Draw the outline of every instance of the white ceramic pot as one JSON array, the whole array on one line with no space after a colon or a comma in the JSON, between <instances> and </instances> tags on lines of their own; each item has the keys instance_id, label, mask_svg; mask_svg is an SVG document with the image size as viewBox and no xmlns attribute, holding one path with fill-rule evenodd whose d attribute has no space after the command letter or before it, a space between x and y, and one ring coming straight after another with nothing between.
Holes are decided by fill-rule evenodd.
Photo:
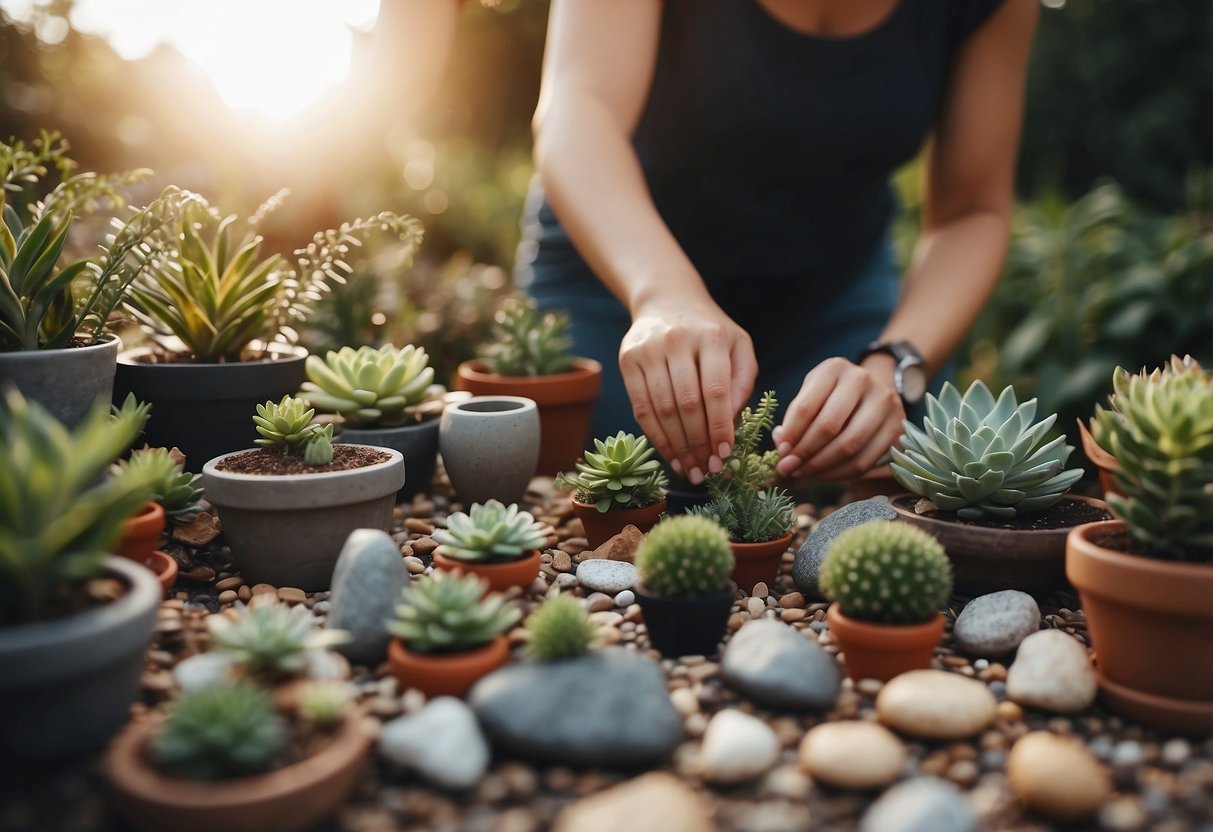
<instances>
[{"instance_id":1,"label":"white ceramic pot","mask_svg":"<svg viewBox=\"0 0 1213 832\"><path fill-rule=\"evenodd\" d=\"M535 472L539 456L540 436L538 407L532 399L513 396L480 396L447 406L440 421L439 449L454 491L465 504L496 499L507 504L520 501Z\"/></svg>"}]
</instances>

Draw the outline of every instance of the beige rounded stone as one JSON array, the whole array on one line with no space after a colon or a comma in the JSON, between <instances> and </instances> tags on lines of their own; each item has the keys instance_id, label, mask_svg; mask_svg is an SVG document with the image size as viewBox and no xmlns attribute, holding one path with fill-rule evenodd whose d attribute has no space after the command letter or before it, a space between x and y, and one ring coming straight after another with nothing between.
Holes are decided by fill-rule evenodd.
<instances>
[{"instance_id":1,"label":"beige rounded stone","mask_svg":"<svg viewBox=\"0 0 1213 832\"><path fill-rule=\"evenodd\" d=\"M1077 741L1061 738L1044 731L1028 733L1014 745L1008 758L1007 771L1010 787L1014 795L1031 809L1058 820L1073 821L1083 818L1104 803L1112 793L1109 775L1089 751Z\"/></svg>"},{"instance_id":2,"label":"beige rounded stone","mask_svg":"<svg viewBox=\"0 0 1213 832\"><path fill-rule=\"evenodd\" d=\"M672 775L664 772L652 772L573 803L556 819L555 832L613 832L625 828L632 832L668 832L675 829L681 832L712 832L717 828L712 820L710 808L694 790Z\"/></svg>"},{"instance_id":3,"label":"beige rounded stone","mask_svg":"<svg viewBox=\"0 0 1213 832\"><path fill-rule=\"evenodd\" d=\"M877 724L858 721L822 723L810 730L801 743L799 751L800 764L814 780L839 788L854 789L871 789L884 786L896 780L902 773L906 759L906 750L901 741L889 730Z\"/></svg>"},{"instance_id":4,"label":"beige rounded stone","mask_svg":"<svg viewBox=\"0 0 1213 832\"><path fill-rule=\"evenodd\" d=\"M942 740L967 738L982 731L995 718L997 702L984 684L957 674L936 670L916 670L899 675L884 685L876 699L876 709L881 722L903 733L920 738Z\"/></svg>"}]
</instances>

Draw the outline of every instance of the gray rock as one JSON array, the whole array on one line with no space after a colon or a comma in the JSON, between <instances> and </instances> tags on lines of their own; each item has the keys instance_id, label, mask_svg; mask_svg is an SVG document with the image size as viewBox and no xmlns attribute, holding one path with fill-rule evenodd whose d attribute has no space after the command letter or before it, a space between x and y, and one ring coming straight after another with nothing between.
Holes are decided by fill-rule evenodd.
<instances>
[{"instance_id":1,"label":"gray rock","mask_svg":"<svg viewBox=\"0 0 1213 832\"><path fill-rule=\"evenodd\" d=\"M875 520L894 520L898 516L885 497L879 496L844 505L819 522L808 536L795 557L792 574L797 587L807 594L820 598L821 594L816 580L826 551L835 538L845 530Z\"/></svg>"},{"instance_id":2,"label":"gray rock","mask_svg":"<svg viewBox=\"0 0 1213 832\"><path fill-rule=\"evenodd\" d=\"M954 785L941 779L929 777L920 777L904 782L890 789L874 802L862 818L859 828L861 832L974 832L978 827L977 815L964 794Z\"/></svg>"},{"instance_id":3,"label":"gray rock","mask_svg":"<svg viewBox=\"0 0 1213 832\"><path fill-rule=\"evenodd\" d=\"M1006 683L1009 697L1018 704L1061 713L1073 713L1086 709L1093 703L1097 693L1097 681L1085 646L1062 630L1049 629L1037 632L1024 639L1008 672Z\"/></svg>"},{"instance_id":4,"label":"gray rock","mask_svg":"<svg viewBox=\"0 0 1213 832\"><path fill-rule=\"evenodd\" d=\"M418 772L436 784L450 789L465 789L477 785L489 765L490 750L471 709L461 700L451 697L440 697L430 701L419 713L394 719L383 727L378 743L380 753L392 762Z\"/></svg>"},{"instance_id":5,"label":"gray rock","mask_svg":"<svg viewBox=\"0 0 1213 832\"><path fill-rule=\"evenodd\" d=\"M1039 629L1041 616L1039 608L1034 598L1026 593L1014 590L1004 590L975 598L966 605L954 625L953 633L961 649L976 656L989 657L1003 656L1015 650L1024 639Z\"/></svg>"},{"instance_id":6,"label":"gray rock","mask_svg":"<svg viewBox=\"0 0 1213 832\"><path fill-rule=\"evenodd\" d=\"M189 693L228 682L232 679L236 661L230 654L219 652L195 654L179 662L173 669L173 675L182 693Z\"/></svg>"},{"instance_id":7,"label":"gray rock","mask_svg":"<svg viewBox=\"0 0 1213 832\"><path fill-rule=\"evenodd\" d=\"M327 628L347 630L350 634L350 641L335 648L352 661L372 665L384 660L390 639L385 623L393 616L393 608L400 600L402 591L409 581L409 575L398 546L387 533L377 529L357 529L349 535L337 561L333 576L330 600L331 607L326 623Z\"/></svg>"},{"instance_id":8,"label":"gray rock","mask_svg":"<svg viewBox=\"0 0 1213 832\"><path fill-rule=\"evenodd\" d=\"M667 695L664 677L656 663L638 653L617 648L605 648L574 659L544 663L515 663L480 679L467 698L491 740L516 755L555 764L609 766L629 766L653 761L669 754L683 738L682 721Z\"/></svg>"},{"instance_id":9,"label":"gray rock","mask_svg":"<svg viewBox=\"0 0 1213 832\"><path fill-rule=\"evenodd\" d=\"M772 619L758 619L745 624L729 641L721 663L722 676L727 683L758 703L772 708L798 710L826 710L834 705L841 682L841 675L837 661L813 642L791 627Z\"/></svg>"},{"instance_id":10,"label":"gray rock","mask_svg":"<svg viewBox=\"0 0 1213 832\"><path fill-rule=\"evenodd\" d=\"M632 587L638 579L638 570L631 563L601 559L584 560L578 567L576 572L577 580L583 587L613 596Z\"/></svg>"},{"instance_id":11,"label":"gray rock","mask_svg":"<svg viewBox=\"0 0 1213 832\"><path fill-rule=\"evenodd\" d=\"M779 759L781 748L780 742L775 733L764 721L736 709L725 709L713 716L706 729L702 742L700 763L704 777L710 781L720 783L738 783L753 779L769 770Z\"/></svg>"}]
</instances>

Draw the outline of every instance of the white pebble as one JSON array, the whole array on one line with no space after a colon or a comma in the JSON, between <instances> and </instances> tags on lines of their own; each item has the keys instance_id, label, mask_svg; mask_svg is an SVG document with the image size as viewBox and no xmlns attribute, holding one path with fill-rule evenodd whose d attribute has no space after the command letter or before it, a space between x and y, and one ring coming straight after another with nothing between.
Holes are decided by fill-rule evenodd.
<instances>
[{"instance_id":1,"label":"white pebble","mask_svg":"<svg viewBox=\"0 0 1213 832\"><path fill-rule=\"evenodd\" d=\"M635 602L635 593L631 590L623 590L614 597L614 602L616 606L626 608Z\"/></svg>"}]
</instances>

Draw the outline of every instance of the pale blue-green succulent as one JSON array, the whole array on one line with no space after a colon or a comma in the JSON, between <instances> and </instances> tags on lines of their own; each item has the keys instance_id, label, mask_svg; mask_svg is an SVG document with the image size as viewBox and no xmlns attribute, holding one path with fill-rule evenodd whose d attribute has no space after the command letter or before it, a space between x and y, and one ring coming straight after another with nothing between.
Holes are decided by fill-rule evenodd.
<instances>
[{"instance_id":1,"label":"pale blue-green succulent","mask_svg":"<svg viewBox=\"0 0 1213 832\"><path fill-rule=\"evenodd\" d=\"M613 436L594 440L596 452L586 451L583 461L578 462L574 473L561 473L556 480L557 487L573 489L577 500L584 504L593 504L599 512L648 506L663 498L667 481L659 462L653 458L655 452L646 437L620 431Z\"/></svg>"},{"instance_id":2,"label":"pale blue-green succulent","mask_svg":"<svg viewBox=\"0 0 1213 832\"><path fill-rule=\"evenodd\" d=\"M474 503L468 513L458 512L450 515L447 520L447 529L437 529L432 536L440 545L436 551L440 554L458 560L473 562L507 561L520 559L529 551L543 546L548 538L542 527L529 512L521 511L516 503L506 506L495 499L482 504Z\"/></svg>"},{"instance_id":3,"label":"pale blue-green succulent","mask_svg":"<svg viewBox=\"0 0 1213 832\"><path fill-rule=\"evenodd\" d=\"M306 363L308 381L303 384L300 395L313 407L324 412L340 413L350 427L394 427L408 423L410 419L408 408L424 401L434 379L434 369L428 366L428 356L424 349L409 344L401 349L389 344L376 350L366 345L356 350L350 347L328 352L323 359L315 355L309 356Z\"/></svg>"}]
</instances>

